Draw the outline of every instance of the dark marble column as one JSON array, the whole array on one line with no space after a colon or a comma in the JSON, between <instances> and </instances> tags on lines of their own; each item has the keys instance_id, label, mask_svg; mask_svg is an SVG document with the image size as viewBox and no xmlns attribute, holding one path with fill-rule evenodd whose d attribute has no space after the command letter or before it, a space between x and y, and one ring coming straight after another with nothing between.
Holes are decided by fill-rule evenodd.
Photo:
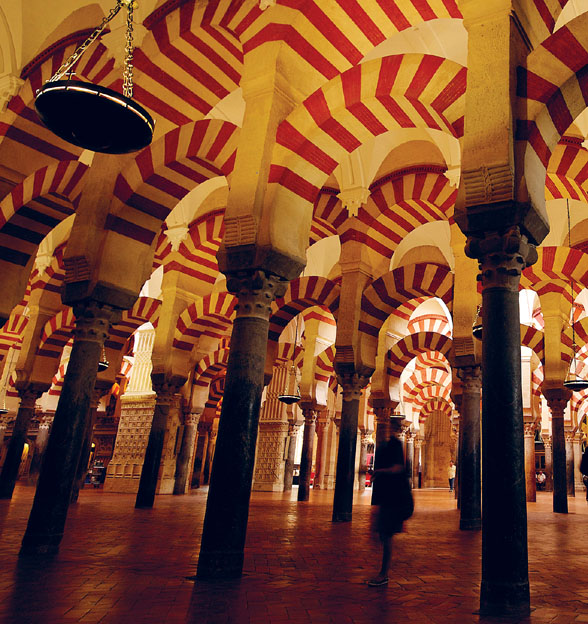
<instances>
[{"instance_id":1,"label":"dark marble column","mask_svg":"<svg viewBox=\"0 0 588 624\"><path fill-rule=\"evenodd\" d=\"M39 424L39 426L34 451L29 470L29 474L28 481L30 485L35 485L37 484L41 468L42 460L48 443L50 428L53 421L53 416L43 416Z\"/></svg>"},{"instance_id":2,"label":"dark marble column","mask_svg":"<svg viewBox=\"0 0 588 624\"><path fill-rule=\"evenodd\" d=\"M203 468L202 475L202 485L209 485L212 466L217 434L212 427L212 422L211 424L211 428L208 433L208 437L206 451Z\"/></svg>"},{"instance_id":3,"label":"dark marble column","mask_svg":"<svg viewBox=\"0 0 588 624\"><path fill-rule=\"evenodd\" d=\"M152 374L153 388L156 393L156 399L152 424L146 450L135 504L135 508L149 508L153 507L157 485L165 436L167 428L170 409L177 399L176 394L186 380L168 379L162 376Z\"/></svg>"},{"instance_id":4,"label":"dark marble column","mask_svg":"<svg viewBox=\"0 0 588 624\"><path fill-rule=\"evenodd\" d=\"M226 288L237 296L236 315L233 325L223 401L204 524L197 573L198 579L225 579L241 577L242 569L261 400L262 396L271 304L275 298L285 294L287 282L268 272L256 270L228 276Z\"/></svg>"},{"instance_id":5,"label":"dark marble column","mask_svg":"<svg viewBox=\"0 0 588 624\"><path fill-rule=\"evenodd\" d=\"M45 455L30 516L20 552L21 556L28 555L52 555L57 553L62 537L87 424L89 406L96 379L98 364L109 326L119 318L119 313L110 306L90 301L74 306L76 324L73 333L74 339L68 366Z\"/></svg>"},{"instance_id":6,"label":"dark marble column","mask_svg":"<svg viewBox=\"0 0 588 624\"><path fill-rule=\"evenodd\" d=\"M100 398L105 394L105 388L95 388L90 401L89 410L89 415L80 458L72 492L71 502L76 503L79 496L79 490L84 488L85 480L87 473L93 435Z\"/></svg>"},{"instance_id":7,"label":"dark marble column","mask_svg":"<svg viewBox=\"0 0 588 624\"><path fill-rule=\"evenodd\" d=\"M319 415L319 417L316 424L317 442L317 457L314 483L313 488L316 489L324 489L324 480L326 468L327 448L328 436L327 421L321 420Z\"/></svg>"},{"instance_id":8,"label":"dark marble column","mask_svg":"<svg viewBox=\"0 0 588 624\"><path fill-rule=\"evenodd\" d=\"M405 459L406 473L412 488L413 486L414 462L414 447L415 435L413 431L408 431L406 434L406 455Z\"/></svg>"},{"instance_id":9,"label":"dark marble column","mask_svg":"<svg viewBox=\"0 0 588 624\"><path fill-rule=\"evenodd\" d=\"M24 446L26 440L28 427L34 412L36 402L41 395L48 387L39 388L37 384L27 384L19 388L20 403L7 451L6 457L0 475L0 499L11 499L17 478Z\"/></svg>"},{"instance_id":10,"label":"dark marble column","mask_svg":"<svg viewBox=\"0 0 588 624\"><path fill-rule=\"evenodd\" d=\"M573 447L574 435L574 431L565 431L565 443L566 467L567 495L575 497L574 460L574 451Z\"/></svg>"},{"instance_id":11,"label":"dark marble column","mask_svg":"<svg viewBox=\"0 0 588 624\"><path fill-rule=\"evenodd\" d=\"M355 462L357 441L358 417L361 392L370 379L354 374L339 374L338 379L342 389L342 405L337 462L335 487L332 518L333 522L350 522L352 518L352 512L355 472Z\"/></svg>"},{"instance_id":12,"label":"dark marble column","mask_svg":"<svg viewBox=\"0 0 588 624\"><path fill-rule=\"evenodd\" d=\"M536 502L536 482L535 459L535 432L536 428L535 423L529 422L524 424L524 439L525 461L526 487L526 498L527 502Z\"/></svg>"},{"instance_id":13,"label":"dark marble column","mask_svg":"<svg viewBox=\"0 0 588 624\"><path fill-rule=\"evenodd\" d=\"M184 416L184 431L179 454L178 455L176 465L176 470L173 495L179 495L185 494L189 475L192 456L196 440L198 422L201 414L188 412Z\"/></svg>"},{"instance_id":14,"label":"dark marble column","mask_svg":"<svg viewBox=\"0 0 588 624\"><path fill-rule=\"evenodd\" d=\"M419 476L421 465L421 451L423 444L424 440L420 435L416 435L414 445L415 443L415 452L413 468L413 488L416 489L421 487L421 484L419 482Z\"/></svg>"},{"instance_id":15,"label":"dark marble column","mask_svg":"<svg viewBox=\"0 0 588 624\"><path fill-rule=\"evenodd\" d=\"M200 421L197 427L198 438L196 445L194 467L192 478L192 488L198 488L204 484L202 478L204 459L205 459L208 442L208 437L212 427L212 423L208 422Z\"/></svg>"},{"instance_id":16,"label":"dark marble column","mask_svg":"<svg viewBox=\"0 0 588 624\"><path fill-rule=\"evenodd\" d=\"M367 432L364 430L360 430L360 452L358 470L358 486L359 492L365 492L365 487L367 468L367 458L368 436Z\"/></svg>"},{"instance_id":17,"label":"dark marble column","mask_svg":"<svg viewBox=\"0 0 588 624\"><path fill-rule=\"evenodd\" d=\"M312 471L312 464L313 460L315 431L317 414L316 409L301 406L304 418L303 442L300 466L298 496L297 501L309 501L310 480Z\"/></svg>"},{"instance_id":18,"label":"dark marble column","mask_svg":"<svg viewBox=\"0 0 588 624\"><path fill-rule=\"evenodd\" d=\"M292 490L293 482L293 476L295 455L297 435L299 429L299 425L290 423L288 427L288 448L287 457L285 462L284 481L284 486L283 491L288 492Z\"/></svg>"},{"instance_id":19,"label":"dark marble column","mask_svg":"<svg viewBox=\"0 0 588 624\"><path fill-rule=\"evenodd\" d=\"M545 389L543 393L546 399L552 415L552 473L553 495L553 511L556 513L568 513L567 488L565 443L564 426L564 412L572 392L563 387L554 389Z\"/></svg>"},{"instance_id":20,"label":"dark marble column","mask_svg":"<svg viewBox=\"0 0 588 624\"><path fill-rule=\"evenodd\" d=\"M456 369L462 384L461 407L459 432L460 438L458 463L459 479L460 530L478 530L482 528L481 511L481 483L480 424L480 394L482 379L480 366L469 366Z\"/></svg>"},{"instance_id":21,"label":"dark marble column","mask_svg":"<svg viewBox=\"0 0 588 624\"><path fill-rule=\"evenodd\" d=\"M502 232L467 238L466 254L480 261L480 280L482 284L483 335L482 364L483 383L482 434L482 571L480 610L482 615L527 615L530 611L530 600L528 572L527 523L524 460L519 303L518 289L522 270L537 260L537 252L517 227L510 227Z\"/></svg>"},{"instance_id":22,"label":"dark marble column","mask_svg":"<svg viewBox=\"0 0 588 624\"><path fill-rule=\"evenodd\" d=\"M546 435L543 439L544 444L545 456L545 472L546 476L545 487L545 491L553 491L553 463L552 446L552 442L551 437Z\"/></svg>"}]
</instances>

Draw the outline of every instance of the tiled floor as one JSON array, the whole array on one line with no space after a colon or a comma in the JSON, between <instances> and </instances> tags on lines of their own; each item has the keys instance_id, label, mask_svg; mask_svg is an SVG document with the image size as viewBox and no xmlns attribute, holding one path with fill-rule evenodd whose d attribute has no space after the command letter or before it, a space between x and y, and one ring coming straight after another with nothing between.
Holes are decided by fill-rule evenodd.
<instances>
[{"instance_id":1,"label":"tiled floor","mask_svg":"<svg viewBox=\"0 0 588 624\"><path fill-rule=\"evenodd\" d=\"M392 577L389 587L368 588L363 581L379 566L379 544L369 531L369 492L357 497L352 524L334 524L330 521L332 492L312 491L309 503L297 503L294 495L252 494L244 576L241 580L210 583L188 581L195 572L205 503L206 489L185 497L158 497L153 510L134 510L134 496L109 494L91 489L82 491L78 504L71 511L60 553L54 561L36 565L29 561L19 561L17 555L34 493L30 488L17 487L13 501L0 501L0 623L5 624L65 624L70 622L144 624L199 623L273 624L284 623L360 623L364 624L501 622L505 619L483 619L474 614L479 602L481 534L458 531L459 515L449 491L416 491L416 513L396 539ZM529 562L533 614L523 622L588 622L588 507L582 491L570 504L569 515L552 514L550 494L540 492L537 504L529 504Z\"/></svg>"}]
</instances>

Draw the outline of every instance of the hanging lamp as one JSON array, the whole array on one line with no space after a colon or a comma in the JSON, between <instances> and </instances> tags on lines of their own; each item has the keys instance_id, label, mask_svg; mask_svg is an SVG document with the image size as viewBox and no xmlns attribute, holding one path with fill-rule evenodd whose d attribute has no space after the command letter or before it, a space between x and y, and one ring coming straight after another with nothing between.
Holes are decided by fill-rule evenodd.
<instances>
[{"instance_id":1,"label":"hanging lamp","mask_svg":"<svg viewBox=\"0 0 588 624\"><path fill-rule=\"evenodd\" d=\"M106 357L105 347L103 346L102 348L102 352L101 359L98 364L98 373L102 372L107 369L108 369L109 365L109 363Z\"/></svg>"},{"instance_id":2,"label":"hanging lamp","mask_svg":"<svg viewBox=\"0 0 588 624\"><path fill-rule=\"evenodd\" d=\"M43 124L57 136L72 144L92 151L113 154L121 154L137 151L149 145L153 137L154 121L147 111L133 100L133 12L137 5L135 0L117 0L116 5L93 32L72 54L36 94L35 108ZM109 88L78 80L71 80L72 69L84 52L100 35L108 24L126 4L127 10L127 25L122 94Z\"/></svg>"},{"instance_id":3,"label":"hanging lamp","mask_svg":"<svg viewBox=\"0 0 588 624\"><path fill-rule=\"evenodd\" d=\"M290 394L286 392L282 394L278 395L278 400L286 404L287 405L291 405L300 401L301 399L299 387L296 378L296 367L293 361L291 370L293 375L294 375L296 392L294 394ZM296 316L295 335L295 348L298 346L299 315ZM295 354L295 350L294 351L293 358Z\"/></svg>"},{"instance_id":4,"label":"hanging lamp","mask_svg":"<svg viewBox=\"0 0 588 624\"><path fill-rule=\"evenodd\" d=\"M573 391L580 391L588 388L588 380L582 377L577 374L577 366L578 364L575 325L573 314L574 292L574 280L570 277L570 296L572 307L572 316L571 320L572 334L572 345L573 355L569 370L563 383L565 387ZM571 225L569 204L569 200L566 200L567 209L568 231L568 244L571 250Z\"/></svg>"}]
</instances>

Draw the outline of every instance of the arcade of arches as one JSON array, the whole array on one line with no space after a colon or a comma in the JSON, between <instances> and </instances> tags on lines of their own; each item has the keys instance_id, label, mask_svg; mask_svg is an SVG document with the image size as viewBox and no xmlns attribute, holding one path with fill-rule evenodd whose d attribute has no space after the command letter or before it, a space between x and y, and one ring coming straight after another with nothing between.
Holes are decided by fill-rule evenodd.
<instances>
[{"instance_id":1,"label":"arcade of arches","mask_svg":"<svg viewBox=\"0 0 588 624\"><path fill-rule=\"evenodd\" d=\"M233 578L242 574L250 490L282 491L298 481L298 500L308 501L310 488L333 489L333 522L352 521L353 489L365 487L365 474L392 413L404 415L403 443L413 487L445 487L449 460L457 460L461 529L482 531L482 614L526 614L530 609L527 564L526 501L535 500L535 468L545 469L554 512L567 513L568 495L584 496L579 464L587 434L588 390L572 392L562 385L572 363L583 376L588 340L588 3L584 0L364 0L360 3L337 0L140 0L135 10L134 97L157 120L152 144L139 152L121 156L87 152L56 137L40 123L34 108L34 94L110 10L113 0L2 0L0 7L0 349L4 409L0 419L0 496L10 499L17 479L38 484L20 556L48 557L58 551L69 506L87 475L111 492L136 493L137 507L157 506L156 495L182 495L205 483L209 488L197 575L203 579ZM125 24L121 13L75 66L77 78L121 90ZM482 341L474 340L471 329L481 304ZM300 403L283 404L277 396L300 392Z\"/></svg>"}]
</instances>

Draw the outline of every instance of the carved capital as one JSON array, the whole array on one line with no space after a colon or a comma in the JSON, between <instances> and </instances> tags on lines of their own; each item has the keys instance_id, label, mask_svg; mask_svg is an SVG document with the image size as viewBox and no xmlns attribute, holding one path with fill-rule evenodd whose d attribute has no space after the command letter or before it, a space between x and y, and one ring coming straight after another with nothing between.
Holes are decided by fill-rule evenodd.
<instances>
[{"instance_id":1,"label":"carved capital","mask_svg":"<svg viewBox=\"0 0 588 624\"><path fill-rule=\"evenodd\" d=\"M530 437L534 438L535 435L536 425L535 423L524 423L524 437Z\"/></svg>"},{"instance_id":2,"label":"carved capital","mask_svg":"<svg viewBox=\"0 0 588 624\"><path fill-rule=\"evenodd\" d=\"M513 226L501 232L489 232L483 238L471 236L467 239L465 250L467 256L478 260L480 272L477 279L482 282L483 288L494 287L505 288L517 292L522 271L537 261L537 252L534 245L530 244L526 235L522 234L518 226Z\"/></svg>"},{"instance_id":3,"label":"carved capital","mask_svg":"<svg viewBox=\"0 0 588 624\"><path fill-rule=\"evenodd\" d=\"M553 388L549 389L545 389L543 392L549 408L552 414L552 418L563 418L565 409L568 402L571 397L571 391L565 388Z\"/></svg>"},{"instance_id":4,"label":"carved capital","mask_svg":"<svg viewBox=\"0 0 588 624\"><path fill-rule=\"evenodd\" d=\"M552 446L552 441L551 436L545 436L543 437L542 437L545 450L547 450L547 449L551 450Z\"/></svg>"},{"instance_id":5,"label":"carved capital","mask_svg":"<svg viewBox=\"0 0 588 624\"><path fill-rule=\"evenodd\" d=\"M392 407L383 406L381 407L374 407L373 409L377 425L380 425L389 422L392 411Z\"/></svg>"},{"instance_id":6,"label":"carved capital","mask_svg":"<svg viewBox=\"0 0 588 624\"><path fill-rule=\"evenodd\" d=\"M356 374L339 373L337 376L338 382L342 389L342 395L343 401L359 400L362 391L369 382L369 377Z\"/></svg>"},{"instance_id":7,"label":"carved capital","mask_svg":"<svg viewBox=\"0 0 588 624\"><path fill-rule=\"evenodd\" d=\"M108 334L110 325L120 321L121 311L108 305L91 300L74 305L73 309L76 319L73 331L74 339L90 342L96 342L102 346Z\"/></svg>"},{"instance_id":8,"label":"carved capital","mask_svg":"<svg viewBox=\"0 0 588 624\"><path fill-rule=\"evenodd\" d=\"M256 270L230 274L227 280L227 290L237 296L238 302L235 308L237 318L243 317L260 318L267 321L271 313L271 305L274 300L284 295L289 282L276 275L262 270Z\"/></svg>"},{"instance_id":9,"label":"carved capital","mask_svg":"<svg viewBox=\"0 0 588 624\"><path fill-rule=\"evenodd\" d=\"M316 422L317 416L317 412L315 409L311 408L303 408L302 410L305 421L305 424L311 425Z\"/></svg>"},{"instance_id":10,"label":"carved capital","mask_svg":"<svg viewBox=\"0 0 588 624\"><path fill-rule=\"evenodd\" d=\"M20 400L20 404L19 408L28 409L34 409L36 402L49 387L47 386L40 387L36 384L30 384L18 388L18 392Z\"/></svg>"},{"instance_id":11,"label":"carved capital","mask_svg":"<svg viewBox=\"0 0 588 624\"><path fill-rule=\"evenodd\" d=\"M198 426L201 415L201 413L189 412L188 412L184 414L184 425L187 426L191 426L196 427Z\"/></svg>"},{"instance_id":12,"label":"carved capital","mask_svg":"<svg viewBox=\"0 0 588 624\"><path fill-rule=\"evenodd\" d=\"M476 366L457 367L457 376L462 382L462 393L475 393L479 394L482 384L481 366L475 365Z\"/></svg>"}]
</instances>

